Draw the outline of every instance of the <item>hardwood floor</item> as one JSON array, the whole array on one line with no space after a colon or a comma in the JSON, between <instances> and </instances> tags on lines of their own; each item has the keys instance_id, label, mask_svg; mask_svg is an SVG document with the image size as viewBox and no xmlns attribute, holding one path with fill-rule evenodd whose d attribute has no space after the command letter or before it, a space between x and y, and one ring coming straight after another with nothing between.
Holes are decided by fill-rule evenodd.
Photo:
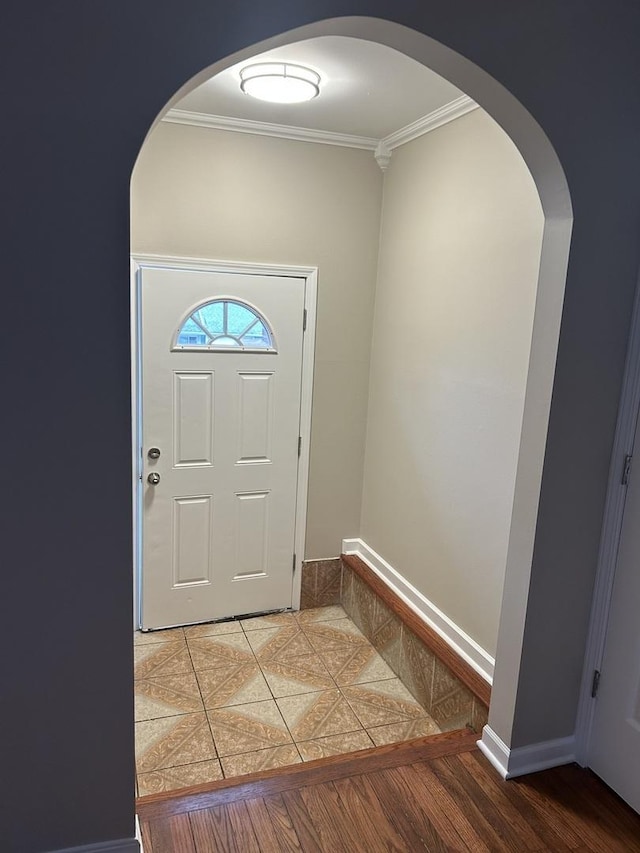
<instances>
[{"instance_id":1,"label":"hardwood floor","mask_svg":"<svg viewBox=\"0 0 640 853\"><path fill-rule=\"evenodd\" d=\"M640 818L590 772L570 765L504 783L474 746L476 734L450 733L433 738L289 768L288 772L272 771L239 780L234 784L218 783L209 790L192 788L180 797L157 796L141 799L138 807L145 853L273 853L280 851L335 853L358 851L544 851L597 851L601 853L640 853Z\"/></svg>"}]
</instances>

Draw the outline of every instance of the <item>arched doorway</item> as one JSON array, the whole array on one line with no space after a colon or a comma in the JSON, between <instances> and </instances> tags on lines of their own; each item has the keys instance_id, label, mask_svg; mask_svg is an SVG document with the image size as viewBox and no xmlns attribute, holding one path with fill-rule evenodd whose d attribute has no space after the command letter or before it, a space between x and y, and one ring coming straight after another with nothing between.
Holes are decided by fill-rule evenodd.
<instances>
[{"instance_id":1,"label":"arched doorway","mask_svg":"<svg viewBox=\"0 0 640 853\"><path fill-rule=\"evenodd\" d=\"M517 146L535 181L545 216L545 224L517 474L509 546L491 713L485 748L500 771L506 769L509 754L503 750L511 735L527 605L527 592L533 554L534 534L554 371L572 220L568 188L560 164L550 143L539 126L516 99L479 68L431 39L414 31L382 21L362 18L346 18L323 22L296 30L243 51L202 71L179 91L168 107L201 81L241 59L270 48L318 35L347 35L388 45L441 73L473 97L503 128Z\"/></svg>"}]
</instances>

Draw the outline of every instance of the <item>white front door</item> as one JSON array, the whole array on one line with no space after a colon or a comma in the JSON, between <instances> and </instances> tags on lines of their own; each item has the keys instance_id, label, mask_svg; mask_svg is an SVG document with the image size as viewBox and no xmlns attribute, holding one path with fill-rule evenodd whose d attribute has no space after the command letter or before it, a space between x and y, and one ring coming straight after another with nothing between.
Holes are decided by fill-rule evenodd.
<instances>
[{"instance_id":1,"label":"white front door","mask_svg":"<svg viewBox=\"0 0 640 853\"><path fill-rule=\"evenodd\" d=\"M637 462L627 492L622 530L608 621L605 649L602 665L589 753L589 766L611 787L636 810L640 813L640 467ZM636 455L640 456L639 425L635 439Z\"/></svg>"},{"instance_id":2,"label":"white front door","mask_svg":"<svg viewBox=\"0 0 640 853\"><path fill-rule=\"evenodd\" d=\"M142 267L141 273L142 537L141 626L144 630L291 607L297 482L305 280L297 278Z\"/></svg>"}]
</instances>

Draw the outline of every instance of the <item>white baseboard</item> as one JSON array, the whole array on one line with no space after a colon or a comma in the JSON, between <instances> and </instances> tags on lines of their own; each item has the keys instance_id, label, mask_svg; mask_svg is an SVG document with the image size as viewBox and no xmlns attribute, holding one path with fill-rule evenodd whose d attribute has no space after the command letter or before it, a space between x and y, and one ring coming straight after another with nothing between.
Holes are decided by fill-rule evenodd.
<instances>
[{"instance_id":1,"label":"white baseboard","mask_svg":"<svg viewBox=\"0 0 640 853\"><path fill-rule=\"evenodd\" d=\"M482 737L477 743L480 750L504 779L508 778L508 767L510 750L494 731L488 725L484 725L482 732Z\"/></svg>"},{"instance_id":2,"label":"white baseboard","mask_svg":"<svg viewBox=\"0 0 640 853\"><path fill-rule=\"evenodd\" d=\"M495 660L458 626L431 602L378 554L360 539L345 539L342 543L342 553L360 557L387 585L397 595L428 625L440 635L451 647L461 657L491 685L493 678Z\"/></svg>"},{"instance_id":3,"label":"white baseboard","mask_svg":"<svg viewBox=\"0 0 640 853\"><path fill-rule=\"evenodd\" d=\"M332 562L336 560L340 560L340 556L335 556L323 558L315 558L305 559L302 561L304 565L320 562Z\"/></svg>"},{"instance_id":4,"label":"white baseboard","mask_svg":"<svg viewBox=\"0 0 640 853\"><path fill-rule=\"evenodd\" d=\"M50 851L50 853L139 853L142 849L141 845L136 838L128 838L105 842L101 842L61 849L54 851Z\"/></svg>"},{"instance_id":5,"label":"white baseboard","mask_svg":"<svg viewBox=\"0 0 640 853\"><path fill-rule=\"evenodd\" d=\"M504 779L509 779L574 762L576 758L576 741L575 736L561 738L514 749L510 749L488 725L483 728L482 738L478 743L478 747Z\"/></svg>"},{"instance_id":6,"label":"white baseboard","mask_svg":"<svg viewBox=\"0 0 640 853\"><path fill-rule=\"evenodd\" d=\"M556 739L514 749L510 751L507 779L574 762L576 758L576 740L574 735L568 737Z\"/></svg>"}]
</instances>

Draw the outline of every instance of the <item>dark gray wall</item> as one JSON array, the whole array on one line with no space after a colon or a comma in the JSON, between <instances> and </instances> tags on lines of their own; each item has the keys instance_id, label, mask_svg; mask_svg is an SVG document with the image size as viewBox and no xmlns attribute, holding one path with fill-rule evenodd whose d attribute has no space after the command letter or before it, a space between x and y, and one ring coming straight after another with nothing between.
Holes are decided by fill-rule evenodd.
<instances>
[{"instance_id":1,"label":"dark gray wall","mask_svg":"<svg viewBox=\"0 0 640 853\"><path fill-rule=\"evenodd\" d=\"M128 314L128 199L130 171L150 123L176 89L202 68L244 46L321 18L351 14L388 18L418 29L465 55L503 83L535 115L556 148L567 175L574 205L575 225L544 476L513 746L572 733L609 460L638 258L640 196L638 192L640 19L634 2L471 0L237 0L225 5L207 0L132 0L118 5L111 2L5 0L1 13L2 165L3 404L2 623L6 647L2 667L2 851L42 851L133 834L133 785ZM561 697L551 725L544 714L549 694Z\"/></svg>"}]
</instances>

